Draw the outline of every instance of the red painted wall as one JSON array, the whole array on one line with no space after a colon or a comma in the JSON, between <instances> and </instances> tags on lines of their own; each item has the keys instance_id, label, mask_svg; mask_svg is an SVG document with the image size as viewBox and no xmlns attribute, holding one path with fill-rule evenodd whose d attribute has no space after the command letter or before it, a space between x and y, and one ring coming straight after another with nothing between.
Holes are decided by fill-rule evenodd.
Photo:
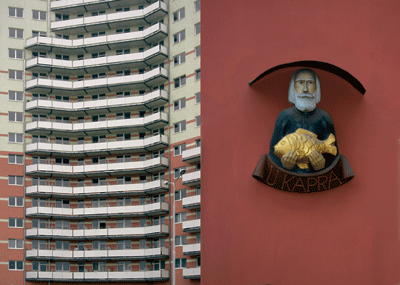
<instances>
[{"instance_id":1,"label":"red painted wall","mask_svg":"<svg viewBox=\"0 0 400 285\"><path fill-rule=\"evenodd\" d=\"M400 99L398 90L400 33L399 1L255 1L202 0L202 270L202 284L400 284L399 215L399 180ZM264 71L277 65L302 60L317 60L333 64L349 72L363 84L367 91L364 97L344 80L327 72L315 70L320 77L322 88L322 100L318 106L329 112L334 121L340 153L347 156L356 178L343 186L326 192L306 194L289 193L273 189L253 179L251 175L261 155L267 153L276 118L283 109L291 106L287 100L287 92L291 75L296 69L281 70L267 77L249 88L248 83Z\"/></svg>"}]
</instances>

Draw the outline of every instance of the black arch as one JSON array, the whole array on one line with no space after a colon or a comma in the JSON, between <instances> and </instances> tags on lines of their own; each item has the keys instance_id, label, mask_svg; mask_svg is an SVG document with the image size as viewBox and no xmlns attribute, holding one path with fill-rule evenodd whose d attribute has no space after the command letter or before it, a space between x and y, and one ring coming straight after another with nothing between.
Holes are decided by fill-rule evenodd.
<instances>
[{"instance_id":1,"label":"black arch","mask_svg":"<svg viewBox=\"0 0 400 285\"><path fill-rule=\"evenodd\" d=\"M284 64L273 67L267 70L261 74L253 80L249 82L249 86L266 76L278 70L291 67L306 67L315 68L330 72L339 76L348 82L357 90L363 95L365 94L366 90L359 80L358 80L347 71L336 66L325 62L317 61L308 60L304 61L298 61Z\"/></svg>"}]
</instances>

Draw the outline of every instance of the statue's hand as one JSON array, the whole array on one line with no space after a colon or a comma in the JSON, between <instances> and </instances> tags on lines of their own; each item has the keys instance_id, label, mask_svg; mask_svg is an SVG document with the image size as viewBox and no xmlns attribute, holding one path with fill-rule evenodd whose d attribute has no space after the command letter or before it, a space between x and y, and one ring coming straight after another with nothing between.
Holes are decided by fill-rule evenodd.
<instances>
[{"instance_id":1,"label":"statue's hand","mask_svg":"<svg viewBox=\"0 0 400 285\"><path fill-rule=\"evenodd\" d=\"M290 170L295 166L298 156L295 151L289 151L284 155L282 156L281 161L284 168Z\"/></svg>"},{"instance_id":2,"label":"statue's hand","mask_svg":"<svg viewBox=\"0 0 400 285\"><path fill-rule=\"evenodd\" d=\"M325 160L323 156L315 150L312 150L311 154L310 155L310 161L314 169L318 171L319 170L323 169L325 166Z\"/></svg>"}]
</instances>

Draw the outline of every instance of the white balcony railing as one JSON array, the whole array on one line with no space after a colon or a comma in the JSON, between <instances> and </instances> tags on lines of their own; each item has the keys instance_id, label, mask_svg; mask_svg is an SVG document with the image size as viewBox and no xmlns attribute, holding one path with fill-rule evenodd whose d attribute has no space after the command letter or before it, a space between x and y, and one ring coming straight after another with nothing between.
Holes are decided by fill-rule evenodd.
<instances>
[{"instance_id":1,"label":"white balcony railing","mask_svg":"<svg viewBox=\"0 0 400 285\"><path fill-rule=\"evenodd\" d=\"M121 150L136 149L147 149L151 148L156 145L167 145L169 140L167 136L163 135L159 135L140 140L135 140L117 141L107 142L93 143L83 144L69 145L50 143L39 142L33 143L26 145L26 152L47 152L56 153L54 152L63 153L75 154L78 153L89 153L102 152L106 151L109 152Z\"/></svg>"},{"instance_id":2,"label":"white balcony railing","mask_svg":"<svg viewBox=\"0 0 400 285\"><path fill-rule=\"evenodd\" d=\"M148 204L144 205L126 206L103 207L83 208L66 208L44 207L36 206L38 207L30 207L26 208L26 215L40 215L61 216L65 217L68 216L72 217L91 216L98 216L105 215L110 216L133 215L148 215L155 212L159 213L162 212L167 212L169 208L168 204L164 202L158 202L156 203Z\"/></svg>"},{"instance_id":3,"label":"white balcony railing","mask_svg":"<svg viewBox=\"0 0 400 285\"><path fill-rule=\"evenodd\" d=\"M183 271L183 277L186 278L190 279L191 278L199 278L201 274L201 267L196 267L192 268L184 268Z\"/></svg>"},{"instance_id":4,"label":"white balcony railing","mask_svg":"<svg viewBox=\"0 0 400 285\"><path fill-rule=\"evenodd\" d=\"M182 183L186 185L190 185L199 184L201 179L201 170L185 174L182 175Z\"/></svg>"},{"instance_id":5,"label":"white balcony railing","mask_svg":"<svg viewBox=\"0 0 400 285\"><path fill-rule=\"evenodd\" d=\"M26 258L43 258L76 259L99 258L131 258L131 259L144 257L161 256L168 256L169 252L168 248L163 247L161 248L132 249L116 250L110 250L112 249L104 250L77 250L73 251L67 250L43 250L39 249L29 250L26 251Z\"/></svg>"},{"instance_id":6,"label":"white balcony railing","mask_svg":"<svg viewBox=\"0 0 400 285\"><path fill-rule=\"evenodd\" d=\"M201 244L199 243L194 243L196 244L191 244L183 245L183 254L199 253L201 250Z\"/></svg>"},{"instance_id":7,"label":"white balcony railing","mask_svg":"<svg viewBox=\"0 0 400 285\"><path fill-rule=\"evenodd\" d=\"M61 21L56 21L51 23L51 29L66 29L79 26L87 26L108 23L132 20L138 20L142 19L145 24L147 18L153 14L158 10L164 12L160 15L167 13L167 4L163 2L158 1L140 10L134 10L130 11L107 14L95 16L85 17ZM55 2L52 2L52 7Z\"/></svg>"},{"instance_id":8,"label":"white balcony railing","mask_svg":"<svg viewBox=\"0 0 400 285\"><path fill-rule=\"evenodd\" d=\"M100 281L125 280L137 281L148 280L163 280L169 278L169 271L165 270L161 270L157 271L135 271L113 272L112 271L106 272L74 272L62 271L58 272L30 271L26 271L26 280L57 280L61 281L70 280L75 281L96 280Z\"/></svg>"},{"instance_id":9,"label":"white balcony railing","mask_svg":"<svg viewBox=\"0 0 400 285\"><path fill-rule=\"evenodd\" d=\"M197 147L195 148L189 149L182 152L182 160L185 161L196 158L196 157L200 157L201 153L201 147Z\"/></svg>"},{"instance_id":10,"label":"white balcony railing","mask_svg":"<svg viewBox=\"0 0 400 285\"><path fill-rule=\"evenodd\" d=\"M38 65L46 67L58 68L63 69L80 69L89 68L101 65L113 65L124 64L128 62L143 62L148 60L159 54L167 56L168 51L166 47L162 46L157 46L143 52L127 54L119 55L115 55L98 58L94 58L79 60L63 60L47 58L38 57L30 59L26 61L26 68L29 69L34 67Z\"/></svg>"},{"instance_id":11,"label":"white balcony railing","mask_svg":"<svg viewBox=\"0 0 400 285\"><path fill-rule=\"evenodd\" d=\"M38 228L26 229L26 236L33 237L33 236L61 238L69 238L67 239L76 238L88 238L92 237L94 238L102 236L113 237L125 236L142 237L155 236L160 235L164 235L168 234L168 226L164 225L157 225L155 226L138 227L124 228L116 228L94 229L79 229L75 230L65 229L58 229Z\"/></svg>"},{"instance_id":12,"label":"white balcony railing","mask_svg":"<svg viewBox=\"0 0 400 285\"><path fill-rule=\"evenodd\" d=\"M114 195L117 193L136 193L140 194L154 191L158 190L162 190L167 191L169 186L165 184L163 180L158 180L150 182L130 184L112 185L87 186L81 187L70 187L52 186L42 185L30 186L26 187L26 194L46 194L50 196L57 195L63 196L96 195Z\"/></svg>"},{"instance_id":13,"label":"white balcony railing","mask_svg":"<svg viewBox=\"0 0 400 285\"><path fill-rule=\"evenodd\" d=\"M201 201L201 195L194 195L196 196L191 196L183 198L182 201L182 207L186 208L189 207L193 207L197 205L200 205Z\"/></svg>"},{"instance_id":14,"label":"white balcony railing","mask_svg":"<svg viewBox=\"0 0 400 285\"><path fill-rule=\"evenodd\" d=\"M160 157L147 160L131 162L111 163L100 164L84 165L71 166L67 165L40 164L26 165L26 173L29 174L40 172L51 173L67 174L72 175L95 173L100 172L117 172L132 171L136 172L156 170L160 167L164 168L168 168L168 159L164 157Z\"/></svg>"},{"instance_id":15,"label":"white balcony railing","mask_svg":"<svg viewBox=\"0 0 400 285\"><path fill-rule=\"evenodd\" d=\"M188 232L192 231L196 231L200 230L201 224L201 219L198 219L194 220L185 221L182 223L182 227L183 231L187 231Z\"/></svg>"}]
</instances>

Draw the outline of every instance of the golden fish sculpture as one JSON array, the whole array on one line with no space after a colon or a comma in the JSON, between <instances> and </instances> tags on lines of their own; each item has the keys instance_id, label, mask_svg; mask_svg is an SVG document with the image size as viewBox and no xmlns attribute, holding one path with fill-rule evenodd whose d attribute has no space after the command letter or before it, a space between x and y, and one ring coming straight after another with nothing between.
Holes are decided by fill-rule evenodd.
<instances>
[{"instance_id":1,"label":"golden fish sculpture","mask_svg":"<svg viewBox=\"0 0 400 285\"><path fill-rule=\"evenodd\" d=\"M300 128L293 133L287 135L282 138L274 147L274 154L281 159L283 155L290 151L295 151L298 157L296 163L299 168L304 169L308 169L310 161L310 155L313 150L316 150L319 154L325 153L329 153L336 156L337 154L337 149L334 145L336 139L334 135L330 134L328 138L324 141L318 140L317 135L310 131Z\"/></svg>"}]
</instances>

